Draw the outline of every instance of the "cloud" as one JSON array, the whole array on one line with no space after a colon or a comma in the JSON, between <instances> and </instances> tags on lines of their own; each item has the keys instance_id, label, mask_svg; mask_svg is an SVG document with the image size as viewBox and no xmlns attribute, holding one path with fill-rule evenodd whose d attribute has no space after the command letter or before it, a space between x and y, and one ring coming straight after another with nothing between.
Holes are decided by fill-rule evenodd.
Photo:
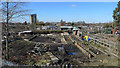
<instances>
[{"instance_id":1,"label":"cloud","mask_svg":"<svg viewBox=\"0 0 120 68\"><path fill-rule=\"evenodd\" d=\"M72 7L76 7L78 5L72 5Z\"/></svg>"}]
</instances>

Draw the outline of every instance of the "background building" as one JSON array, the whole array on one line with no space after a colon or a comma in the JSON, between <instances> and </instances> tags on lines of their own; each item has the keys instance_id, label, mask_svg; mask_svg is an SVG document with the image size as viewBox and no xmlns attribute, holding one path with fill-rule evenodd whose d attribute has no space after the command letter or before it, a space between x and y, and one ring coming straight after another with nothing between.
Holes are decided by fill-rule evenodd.
<instances>
[{"instance_id":1,"label":"background building","mask_svg":"<svg viewBox=\"0 0 120 68\"><path fill-rule=\"evenodd\" d=\"M37 15L35 14L31 14L30 17L30 24L35 24L37 21Z\"/></svg>"},{"instance_id":2,"label":"background building","mask_svg":"<svg viewBox=\"0 0 120 68\"><path fill-rule=\"evenodd\" d=\"M74 28L71 26L60 26L60 29L63 30L72 30Z\"/></svg>"}]
</instances>

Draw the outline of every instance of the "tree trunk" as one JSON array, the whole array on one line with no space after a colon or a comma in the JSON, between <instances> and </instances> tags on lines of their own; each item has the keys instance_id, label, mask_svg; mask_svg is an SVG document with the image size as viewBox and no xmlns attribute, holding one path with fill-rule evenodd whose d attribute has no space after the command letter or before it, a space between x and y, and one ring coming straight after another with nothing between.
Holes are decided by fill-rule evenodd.
<instances>
[{"instance_id":1,"label":"tree trunk","mask_svg":"<svg viewBox=\"0 0 120 68\"><path fill-rule=\"evenodd\" d=\"M8 20L9 22L8 18L9 14L8 10L9 12L8 7L9 2L7 2L7 17L6 30L6 59L9 59L8 48L8 32L9 34L8 29Z\"/></svg>"}]
</instances>

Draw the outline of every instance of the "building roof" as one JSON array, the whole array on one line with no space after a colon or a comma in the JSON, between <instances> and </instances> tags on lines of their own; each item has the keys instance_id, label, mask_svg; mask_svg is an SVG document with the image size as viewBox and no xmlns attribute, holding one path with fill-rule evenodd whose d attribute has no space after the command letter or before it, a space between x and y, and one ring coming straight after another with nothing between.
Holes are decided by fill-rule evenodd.
<instances>
[{"instance_id":1,"label":"building roof","mask_svg":"<svg viewBox=\"0 0 120 68\"><path fill-rule=\"evenodd\" d=\"M31 33L33 31L21 31L23 32L18 32L21 33Z\"/></svg>"},{"instance_id":2,"label":"building roof","mask_svg":"<svg viewBox=\"0 0 120 68\"><path fill-rule=\"evenodd\" d=\"M76 27L73 27L73 30L80 30Z\"/></svg>"},{"instance_id":3,"label":"building roof","mask_svg":"<svg viewBox=\"0 0 120 68\"><path fill-rule=\"evenodd\" d=\"M71 26L60 26L60 28L74 28Z\"/></svg>"},{"instance_id":4,"label":"building roof","mask_svg":"<svg viewBox=\"0 0 120 68\"><path fill-rule=\"evenodd\" d=\"M33 32L31 31L22 31L25 32Z\"/></svg>"}]
</instances>

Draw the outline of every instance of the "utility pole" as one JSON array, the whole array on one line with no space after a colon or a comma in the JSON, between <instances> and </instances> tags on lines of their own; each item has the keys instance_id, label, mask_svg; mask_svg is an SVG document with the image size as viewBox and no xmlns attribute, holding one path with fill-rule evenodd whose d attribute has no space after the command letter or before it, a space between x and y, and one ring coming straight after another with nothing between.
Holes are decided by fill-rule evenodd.
<instances>
[{"instance_id":1,"label":"utility pole","mask_svg":"<svg viewBox=\"0 0 120 68\"><path fill-rule=\"evenodd\" d=\"M9 34L8 29L8 23L9 19L8 18L9 14L8 10L9 12L8 7L9 2L8 1L6 5L7 7L7 17L6 30L6 57L4 58L9 59L8 48L8 32Z\"/></svg>"}]
</instances>

